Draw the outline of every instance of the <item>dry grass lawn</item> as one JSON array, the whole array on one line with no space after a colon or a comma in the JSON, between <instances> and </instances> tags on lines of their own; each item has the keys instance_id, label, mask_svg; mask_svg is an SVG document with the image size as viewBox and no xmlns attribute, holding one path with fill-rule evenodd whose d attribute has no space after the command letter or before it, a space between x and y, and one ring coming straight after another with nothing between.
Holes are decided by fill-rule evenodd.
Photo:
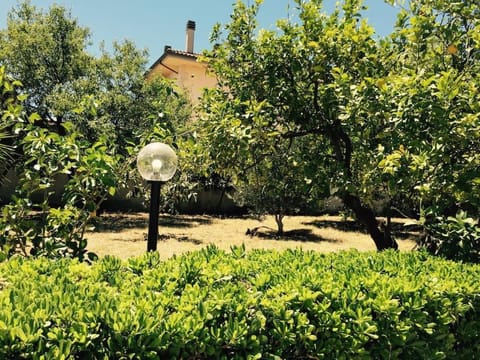
<instances>
[{"instance_id":1,"label":"dry grass lawn","mask_svg":"<svg viewBox=\"0 0 480 360\"><path fill-rule=\"evenodd\" d=\"M360 251L375 250L375 245L368 235L360 231L353 221L344 221L340 217L330 216L291 216L284 219L285 235L277 238L273 233L276 228L274 218L269 216L260 221L252 217L229 218L221 218L208 216L166 215L161 215L159 222L159 240L157 246L160 256L164 259L187 252L197 250L210 244L215 244L218 248L229 251L231 246L244 244L247 250L256 248L273 249L301 248L307 250L313 250L321 252L331 252L354 248ZM145 253L147 247L148 213L116 214L103 214L96 219L96 229L87 234L88 244L88 250L95 252L100 256L113 255L124 259ZM409 250L414 249L416 233L404 226L405 220L396 219L393 223L396 230L398 243L401 250ZM257 236L246 235L246 230L258 228Z\"/></svg>"}]
</instances>

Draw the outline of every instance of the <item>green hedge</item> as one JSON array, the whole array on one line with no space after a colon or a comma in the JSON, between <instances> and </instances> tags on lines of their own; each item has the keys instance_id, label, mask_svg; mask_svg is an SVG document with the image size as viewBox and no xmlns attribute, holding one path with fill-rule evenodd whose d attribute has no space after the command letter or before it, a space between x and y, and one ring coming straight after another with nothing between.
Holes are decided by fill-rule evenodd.
<instances>
[{"instance_id":1,"label":"green hedge","mask_svg":"<svg viewBox=\"0 0 480 360\"><path fill-rule=\"evenodd\" d=\"M480 266L452 262L432 257L422 252L406 252L360 253L355 251L332 254L322 254L297 250L280 252L258 250L246 253L243 248L234 248L230 254L211 246L203 250L161 262L155 253L124 261L109 256L90 266L73 260L58 260L14 258L0 265L0 359L40 358L117 359L213 359L217 358L258 359L400 359L472 359L480 355Z\"/></svg>"}]
</instances>

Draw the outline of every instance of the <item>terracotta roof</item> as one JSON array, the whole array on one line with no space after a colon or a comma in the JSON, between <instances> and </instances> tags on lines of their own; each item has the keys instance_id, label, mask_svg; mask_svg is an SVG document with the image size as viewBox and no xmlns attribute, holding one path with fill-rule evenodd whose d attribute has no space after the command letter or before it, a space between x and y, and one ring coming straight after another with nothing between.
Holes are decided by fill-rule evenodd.
<instances>
[{"instance_id":1,"label":"terracotta roof","mask_svg":"<svg viewBox=\"0 0 480 360\"><path fill-rule=\"evenodd\" d=\"M185 51L174 49L169 48L167 49L166 49L165 53L169 53L177 55L185 56L190 57L196 58L201 54L193 53L192 53Z\"/></svg>"},{"instance_id":2,"label":"terracotta roof","mask_svg":"<svg viewBox=\"0 0 480 360\"><path fill-rule=\"evenodd\" d=\"M173 49L169 46L165 46L164 51L164 53L150 66L149 70L153 69L155 66L162 62L165 57L170 54L173 55L177 55L187 57L192 59L196 59L200 54L194 53L192 53L185 51L174 49Z\"/></svg>"}]
</instances>

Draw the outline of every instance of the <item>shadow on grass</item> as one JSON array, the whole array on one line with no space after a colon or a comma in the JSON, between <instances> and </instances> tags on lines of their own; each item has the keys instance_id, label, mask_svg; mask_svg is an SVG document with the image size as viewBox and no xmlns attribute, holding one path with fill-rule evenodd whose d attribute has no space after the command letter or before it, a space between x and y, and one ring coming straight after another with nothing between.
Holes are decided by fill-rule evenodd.
<instances>
[{"instance_id":1,"label":"shadow on grass","mask_svg":"<svg viewBox=\"0 0 480 360\"><path fill-rule=\"evenodd\" d=\"M367 235L367 232L362 225L352 220L315 220L310 222L305 222L302 224L313 226L319 228L332 228L340 231L347 232L359 232ZM391 227L392 225L392 233L395 238L399 240L411 239L412 240L418 240L421 235L419 227L411 225L409 226L405 226L404 223L392 220Z\"/></svg>"},{"instance_id":2,"label":"shadow on grass","mask_svg":"<svg viewBox=\"0 0 480 360\"><path fill-rule=\"evenodd\" d=\"M123 230L128 229L144 228L148 226L148 218L141 215L135 214L104 214L93 219L92 223L95 227L94 232L119 232Z\"/></svg>"},{"instance_id":3,"label":"shadow on grass","mask_svg":"<svg viewBox=\"0 0 480 360\"><path fill-rule=\"evenodd\" d=\"M327 228L334 229L345 232L356 232L367 233L360 224L352 220L332 220L328 219L326 220L316 220L308 222L302 222L303 225L313 226L322 229Z\"/></svg>"},{"instance_id":4,"label":"shadow on grass","mask_svg":"<svg viewBox=\"0 0 480 360\"><path fill-rule=\"evenodd\" d=\"M200 216L185 216L165 215L161 215L159 219L159 226L177 228L192 228L201 225L207 225L212 223L211 219Z\"/></svg>"},{"instance_id":5,"label":"shadow on grass","mask_svg":"<svg viewBox=\"0 0 480 360\"><path fill-rule=\"evenodd\" d=\"M259 229L250 235L253 237L257 237L262 239L271 240L293 241L306 242L324 242L335 243L340 242L337 240L329 239L325 238L313 233L311 229L298 229L286 231L280 236L274 229L270 229L266 227L262 227L265 228L261 230Z\"/></svg>"},{"instance_id":6,"label":"shadow on grass","mask_svg":"<svg viewBox=\"0 0 480 360\"><path fill-rule=\"evenodd\" d=\"M101 216L94 218L92 222L95 228L94 232L120 232L129 229L143 229L148 228L149 218L149 213L141 214L104 214ZM159 226L163 227L182 228L190 228L205 224L209 224L213 221L207 218L198 216L185 216L161 215L159 218Z\"/></svg>"},{"instance_id":7,"label":"shadow on grass","mask_svg":"<svg viewBox=\"0 0 480 360\"><path fill-rule=\"evenodd\" d=\"M159 241L163 241L172 239L181 242L186 242L191 243L195 245L199 245L203 243L201 240L196 239L192 239L187 236L183 235L174 234L170 234L166 233L168 234L160 234L158 238Z\"/></svg>"},{"instance_id":8,"label":"shadow on grass","mask_svg":"<svg viewBox=\"0 0 480 360\"><path fill-rule=\"evenodd\" d=\"M180 242L186 242L191 243L195 245L199 245L203 243L201 240L196 239L192 239L185 235L178 234L164 233L163 233L158 235L158 242L160 242L172 239L177 241ZM126 242L146 242L147 240L148 234L144 233L142 238L130 239L116 239L113 241Z\"/></svg>"}]
</instances>

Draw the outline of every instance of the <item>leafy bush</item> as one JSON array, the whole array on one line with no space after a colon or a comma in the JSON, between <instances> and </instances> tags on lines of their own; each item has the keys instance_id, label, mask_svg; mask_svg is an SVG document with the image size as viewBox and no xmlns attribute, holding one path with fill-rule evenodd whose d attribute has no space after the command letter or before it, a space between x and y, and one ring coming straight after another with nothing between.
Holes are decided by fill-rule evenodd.
<instances>
[{"instance_id":1,"label":"leafy bush","mask_svg":"<svg viewBox=\"0 0 480 360\"><path fill-rule=\"evenodd\" d=\"M436 217L435 221L430 224L426 224L427 234L420 244L433 254L443 256L449 259L480 263L480 227L477 221L467 216L465 212L460 211L455 217Z\"/></svg>"},{"instance_id":2,"label":"leafy bush","mask_svg":"<svg viewBox=\"0 0 480 360\"><path fill-rule=\"evenodd\" d=\"M15 257L0 265L0 358L52 358L219 359L223 358L252 359L361 358L472 359L480 352L478 337L480 333L480 285L478 281L479 267L432 257L424 252L406 253L393 252L374 253L344 252L336 254L323 254L293 250L282 252L257 250L246 253L245 248L237 247L229 255L211 245L203 250L161 262L156 252L124 261L108 256L90 266L71 259L52 260Z\"/></svg>"},{"instance_id":3,"label":"leafy bush","mask_svg":"<svg viewBox=\"0 0 480 360\"><path fill-rule=\"evenodd\" d=\"M115 193L118 180L116 175L118 158L108 146L108 140L98 142L93 145L84 140L71 123L64 123L66 134L62 135L37 126L38 116L30 116L25 124L20 118L15 127L16 133L21 134L22 138L19 142L19 148L23 155L22 163L17 168L19 179L15 192L10 203L3 207L0 217L0 248L6 256L18 252L23 254L42 255L50 257L58 257L67 256L87 260L95 258L94 254L87 254L84 234L90 219L105 198ZM59 205L54 200L58 180L65 178L65 183Z\"/></svg>"},{"instance_id":4,"label":"leafy bush","mask_svg":"<svg viewBox=\"0 0 480 360\"><path fill-rule=\"evenodd\" d=\"M7 129L14 140L16 155L15 164L8 165L16 171L19 178L10 202L2 207L0 214L0 261L16 253L59 257L67 256L89 261L96 258L95 254L87 252L84 234L89 220L106 197L114 194L118 185L118 157L108 139L101 138L94 144L89 143L72 122L62 122L62 132L53 131L38 114L26 115L22 103L25 97L16 95L22 85L18 82L10 82L5 75L5 68L0 66L0 130ZM54 201L59 185L63 179L65 183L61 193L62 198ZM0 171L3 171L0 154Z\"/></svg>"}]
</instances>

